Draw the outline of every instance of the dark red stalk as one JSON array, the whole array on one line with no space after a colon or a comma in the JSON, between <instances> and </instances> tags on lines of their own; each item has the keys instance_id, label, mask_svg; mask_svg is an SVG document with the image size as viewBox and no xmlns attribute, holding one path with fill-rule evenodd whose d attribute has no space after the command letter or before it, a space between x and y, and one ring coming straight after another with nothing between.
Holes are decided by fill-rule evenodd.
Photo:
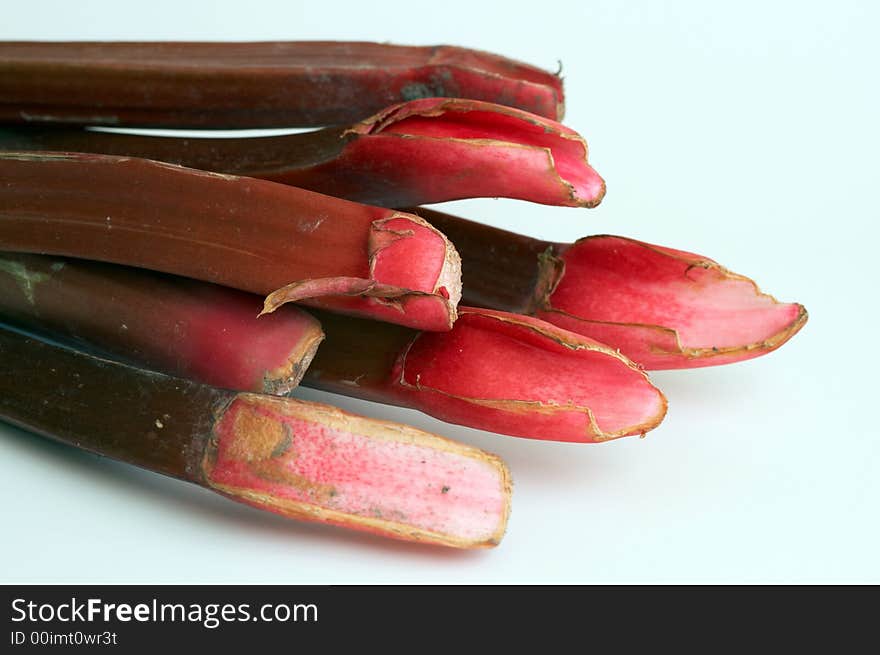
<instances>
[{"instance_id":1,"label":"dark red stalk","mask_svg":"<svg viewBox=\"0 0 880 655\"><path fill-rule=\"evenodd\" d=\"M413 47L361 42L153 43L35 42L0 42L0 121L21 123L224 128L315 126L349 124L392 104L427 97L461 97L500 103L558 120L563 116L562 80L557 75L490 53L449 46Z\"/></svg>"},{"instance_id":2,"label":"dark red stalk","mask_svg":"<svg viewBox=\"0 0 880 655\"><path fill-rule=\"evenodd\" d=\"M511 108L472 100L428 99L392 106L350 127L281 136L253 138L178 138L53 128L19 128L0 131L0 147L9 150L43 150L89 152L148 158L205 170L262 178L369 204L396 207L475 197L507 197L554 205L594 207L605 194L604 181L587 162L587 143L576 132L554 121Z\"/></svg>"},{"instance_id":3,"label":"dark red stalk","mask_svg":"<svg viewBox=\"0 0 880 655\"><path fill-rule=\"evenodd\" d=\"M358 417L325 405L263 395L233 392L138 369L50 344L0 327L0 356L5 374L0 377L0 419L79 448L197 484L240 502L298 520L327 523L404 540L466 548L495 546L503 535L509 510L510 480L505 464L492 455L406 426Z\"/></svg>"},{"instance_id":4,"label":"dark red stalk","mask_svg":"<svg viewBox=\"0 0 880 655\"><path fill-rule=\"evenodd\" d=\"M283 307L273 314L257 318L261 304L259 297L236 290L132 268L86 261L0 252L0 315L30 329L57 333L154 370L224 388L284 395L298 385L324 336L318 321L294 306Z\"/></svg>"},{"instance_id":5,"label":"dark red stalk","mask_svg":"<svg viewBox=\"0 0 880 655\"><path fill-rule=\"evenodd\" d=\"M455 318L460 289L459 255L442 234L417 217L399 212L361 205L275 183L199 171L146 160L98 155L0 152L0 246L2 250L62 255L131 265L186 276L268 296L265 311L293 301L430 330L448 330Z\"/></svg>"},{"instance_id":6,"label":"dark red stalk","mask_svg":"<svg viewBox=\"0 0 880 655\"><path fill-rule=\"evenodd\" d=\"M327 336L304 379L304 384L355 397L418 409L442 420L513 436L560 441L597 442L624 436L644 434L658 425L666 413L666 400L636 365L605 345L533 318L501 312L463 307L451 332L439 333L419 332L389 324L318 313Z\"/></svg>"},{"instance_id":7,"label":"dark red stalk","mask_svg":"<svg viewBox=\"0 0 880 655\"><path fill-rule=\"evenodd\" d=\"M621 237L600 235L583 238L572 244L545 242L433 211L418 208L417 212L446 234L456 245L463 260L463 303L528 314L607 344L648 369L676 369L725 364L749 359L774 351L796 334L807 321L807 310L798 303L782 303L762 292L752 280L727 270L709 258Z\"/></svg>"}]
</instances>

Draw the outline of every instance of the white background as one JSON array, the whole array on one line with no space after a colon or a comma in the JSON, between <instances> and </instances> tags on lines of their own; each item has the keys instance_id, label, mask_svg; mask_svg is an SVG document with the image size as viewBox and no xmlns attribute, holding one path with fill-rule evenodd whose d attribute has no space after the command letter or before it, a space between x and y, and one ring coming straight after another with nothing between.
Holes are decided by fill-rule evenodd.
<instances>
[{"instance_id":1,"label":"white background","mask_svg":"<svg viewBox=\"0 0 880 655\"><path fill-rule=\"evenodd\" d=\"M550 69L563 61L568 105L566 123L587 136L592 162L608 182L608 196L597 210L553 208L505 200L475 200L446 205L449 211L548 239L569 240L594 232L615 233L703 254L757 280L766 292L807 305L811 321L787 346L763 359L726 367L653 375L670 400L669 418L644 440L630 438L603 445L576 445L518 440L444 424L419 414L303 390L302 397L330 401L360 413L396 419L492 450L507 459L515 479L514 508L506 538L495 551L461 552L407 545L325 527L297 524L232 503L201 489L76 451L0 425L0 581L318 583L841 581L880 581L880 456L876 375L877 360L878 107L878 4L869 2L504 2L185 2L65 2L4 2L0 39L33 39L372 40L411 44L449 43L491 50Z\"/></svg>"}]
</instances>

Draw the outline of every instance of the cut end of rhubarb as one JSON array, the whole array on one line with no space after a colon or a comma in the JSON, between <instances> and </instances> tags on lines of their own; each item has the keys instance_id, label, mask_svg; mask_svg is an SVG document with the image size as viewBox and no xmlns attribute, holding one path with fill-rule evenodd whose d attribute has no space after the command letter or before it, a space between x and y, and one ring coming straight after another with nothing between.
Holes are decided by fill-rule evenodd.
<instances>
[{"instance_id":1,"label":"cut end of rhubarb","mask_svg":"<svg viewBox=\"0 0 880 655\"><path fill-rule=\"evenodd\" d=\"M626 238L602 235L582 239L569 247L560 247L564 272L554 290L545 297L537 314L540 318L564 328L609 344L646 368L652 370L703 367L747 360L775 350L797 333L807 321L807 310L798 303L782 303L762 292L751 279L729 271L712 260L687 252L656 246Z\"/></svg>"},{"instance_id":2,"label":"cut end of rhubarb","mask_svg":"<svg viewBox=\"0 0 880 655\"><path fill-rule=\"evenodd\" d=\"M381 284L404 287L442 297L447 301L454 313L462 295L461 270L461 259L456 249L444 234L416 215L397 212L389 218L374 222L370 248L370 261L371 277Z\"/></svg>"},{"instance_id":3,"label":"cut end of rhubarb","mask_svg":"<svg viewBox=\"0 0 880 655\"><path fill-rule=\"evenodd\" d=\"M446 421L515 436L561 441L596 442L631 435L641 435L659 425L666 412L666 399L650 382L642 370L622 355L603 344L537 319L503 312L462 307L459 319L449 334L420 333L399 360L393 375L399 390L409 404Z\"/></svg>"},{"instance_id":4,"label":"cut end of rhubarb","mask_svg":"<svg viewBox=\"0 0 880 655\"><path fill-rule=\"evenodd\" d=\"M511 484L508 468L496 456L406 426L359 417L326 405L240 393L217 422L209 450L202 467L208 486L241 502L293 518L327 523L410 541L463 548L491 547L500 543L509 515Z\"/></svg>"},{"instance_id":5,"label":"cut end of rhubarb","mask_svg":"<svg viewBox=\"0 0 880 655\"><path fill-rule=\"evenodd\" d=\"M218 387L282 395L287 394L299 384L325 336L317 320L299 308L291 307L259 320L255 318L259 304L259 296L193 281L170 279L168 284L179 290L178 295L167 294L166 305L169 316L172 311L186 316L177 320L174 328L178 341L176 354L165 344L157 344L151 349L163 355L168 370ZM126 274L133 285L140 277L148 284L150 274L134 270L118 273L122 281ZM160 288L158 281L155 285L157 292Z\"/></svg>"},{"instance_id":6,"label":"cut end of rhubarb","mask_svg":"<svg viewBox=\"0 0 880 655\"><path fill-rule=\"evenodd\" d=\"M373 221L368 244L369 278L339 277L297 281L273 292L266 297L262 314L271 313L281 305L290 302L307 302L316 306L391 322L414 328L432 331L448 331L457 317L456 308L461 297L461 260L456 250L445 236L422 219L414 215L396 212L389 217Z\"/></svg>"},{"instance_id":7,"label":"cut end of rhubarb","mask_svg":"<svg viewBox=\"0 0 880 655\"><path fill-rule=\"evenodd\" d=\"M298 386L315 356L324 336L319 323L315 321L317 329L311 329L302 335L293 349L289 352L281 365L271 370L267 370L263 377L261 393L276 395L286 395L292 392Z\"/></svg>"},{"instance_id":8,"label":"cut end of rhubarb","mask_svg":"<svg viewBox=\"0 0 880 655\"><path fill-rule=\"evenodd\" d=\"M552 120L513 108L475 100L428 98L393 106L357 124L345 133L351 138L341 157L348 171L372 171L377 161L395 163L394 179L377 180L371 195L357 197L364 202L401 206L475 197L507 197L554 205L592 207L600 203L605 193L605 183L588 162L588 149L585 140L574 131Z\"/></svg>"}]
</instances>

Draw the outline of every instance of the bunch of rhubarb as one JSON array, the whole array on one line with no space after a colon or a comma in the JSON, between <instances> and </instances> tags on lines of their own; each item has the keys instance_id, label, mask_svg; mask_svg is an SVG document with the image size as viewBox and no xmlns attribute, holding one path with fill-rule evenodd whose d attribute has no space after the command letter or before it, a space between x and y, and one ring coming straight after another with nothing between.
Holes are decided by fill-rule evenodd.
<instances>
[{"instance_id":1,"label":"bunch of rhubarb","mask_svg":"<svg viewBox=\"0 0 880 655\"><path fill-rule=\"evenodd\" d=\"M593 443L646 432L660 425L667 402L644 371L730 364L768 353L789 340L808 320L803 306L778 302L749 279L699 255L616 236L587 236L571 244L551 243L417 207L453 199L501 196L556 206L597 207L606 183L589 164L586 139L561 123L563 100L561 80L551 73L489 53L449 47L418 48L364 43L5 43L0 45L0 282L0 319L14 327L0 329L0 356L9 375L0 387L0 417L67 443L189 481L264 510L404 539L460 547L495 546L503 535L509 511L510 476L496 456L409 428L286 397L299 383L383 403L415 408L445 421L517 437ZM187 138L100 131L93 126L233 128L307 126L323 129L281 137Z\"/></svg>"}]
</instances>

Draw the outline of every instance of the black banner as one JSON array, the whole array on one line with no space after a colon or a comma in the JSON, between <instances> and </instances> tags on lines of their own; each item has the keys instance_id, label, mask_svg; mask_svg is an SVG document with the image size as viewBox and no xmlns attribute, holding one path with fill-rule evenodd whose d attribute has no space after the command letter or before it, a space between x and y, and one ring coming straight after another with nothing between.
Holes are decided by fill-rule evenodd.
<instances>
[{"instance_id":1,"label":"black banner","mask_svg":"<svg viewBox=\"0 0 880 655\"><path fill-rule=\"evenodd\" d=\"M74 585L30 586L0 586L0 601L6 629L0 640L0 652L13 653L46 648L140 652L145 649L169 649L175 653L184 647L213 648L225 652L265 652L287 646L291 652L311 643L327 648L361 639L368 653L388 640L405 644L410 634L432 644L453 643L468 633L540 627L541 631L553 625L582 626L587 608L575 599L581 591L558 589L549 594L541 588L393 586L345 587L243 586L103 586Z\"/></svg>"},{"instance_id":2,"label":"black banner","mask_svg":"<svg viewBox=\"0 0 880 655\"><path fill-rule=\"evenodd\" d=\"M0 600L6 628L0 639L0 654L50 649L55 650L175 653L232 652L247 655L272 652L303 652L305 648L319 647L321 653L336 653L338 647L356 645L365 653L447 649L468 653L488 639L496 647L503 643L520 644L523 636L579 648L613 639L616 650L634 648L648 637L653 643L682 645L699 640L708 632L715 640L748 639L759 633L763 644L772 634L776 638L835 625L835 612L808 603L812 594L789 588L752 590L691 587L674 590L658 587L578 587L346 586L322 587L268 586L0 586ZM720 609L733 596L749 600L747 616ZM869 621L860 621L847 609L847 623L869 625ZM787 617L773 610L783 602L792 612ZM798 627L806 618L811 628Z\"/></svg>"}]
</instances>

